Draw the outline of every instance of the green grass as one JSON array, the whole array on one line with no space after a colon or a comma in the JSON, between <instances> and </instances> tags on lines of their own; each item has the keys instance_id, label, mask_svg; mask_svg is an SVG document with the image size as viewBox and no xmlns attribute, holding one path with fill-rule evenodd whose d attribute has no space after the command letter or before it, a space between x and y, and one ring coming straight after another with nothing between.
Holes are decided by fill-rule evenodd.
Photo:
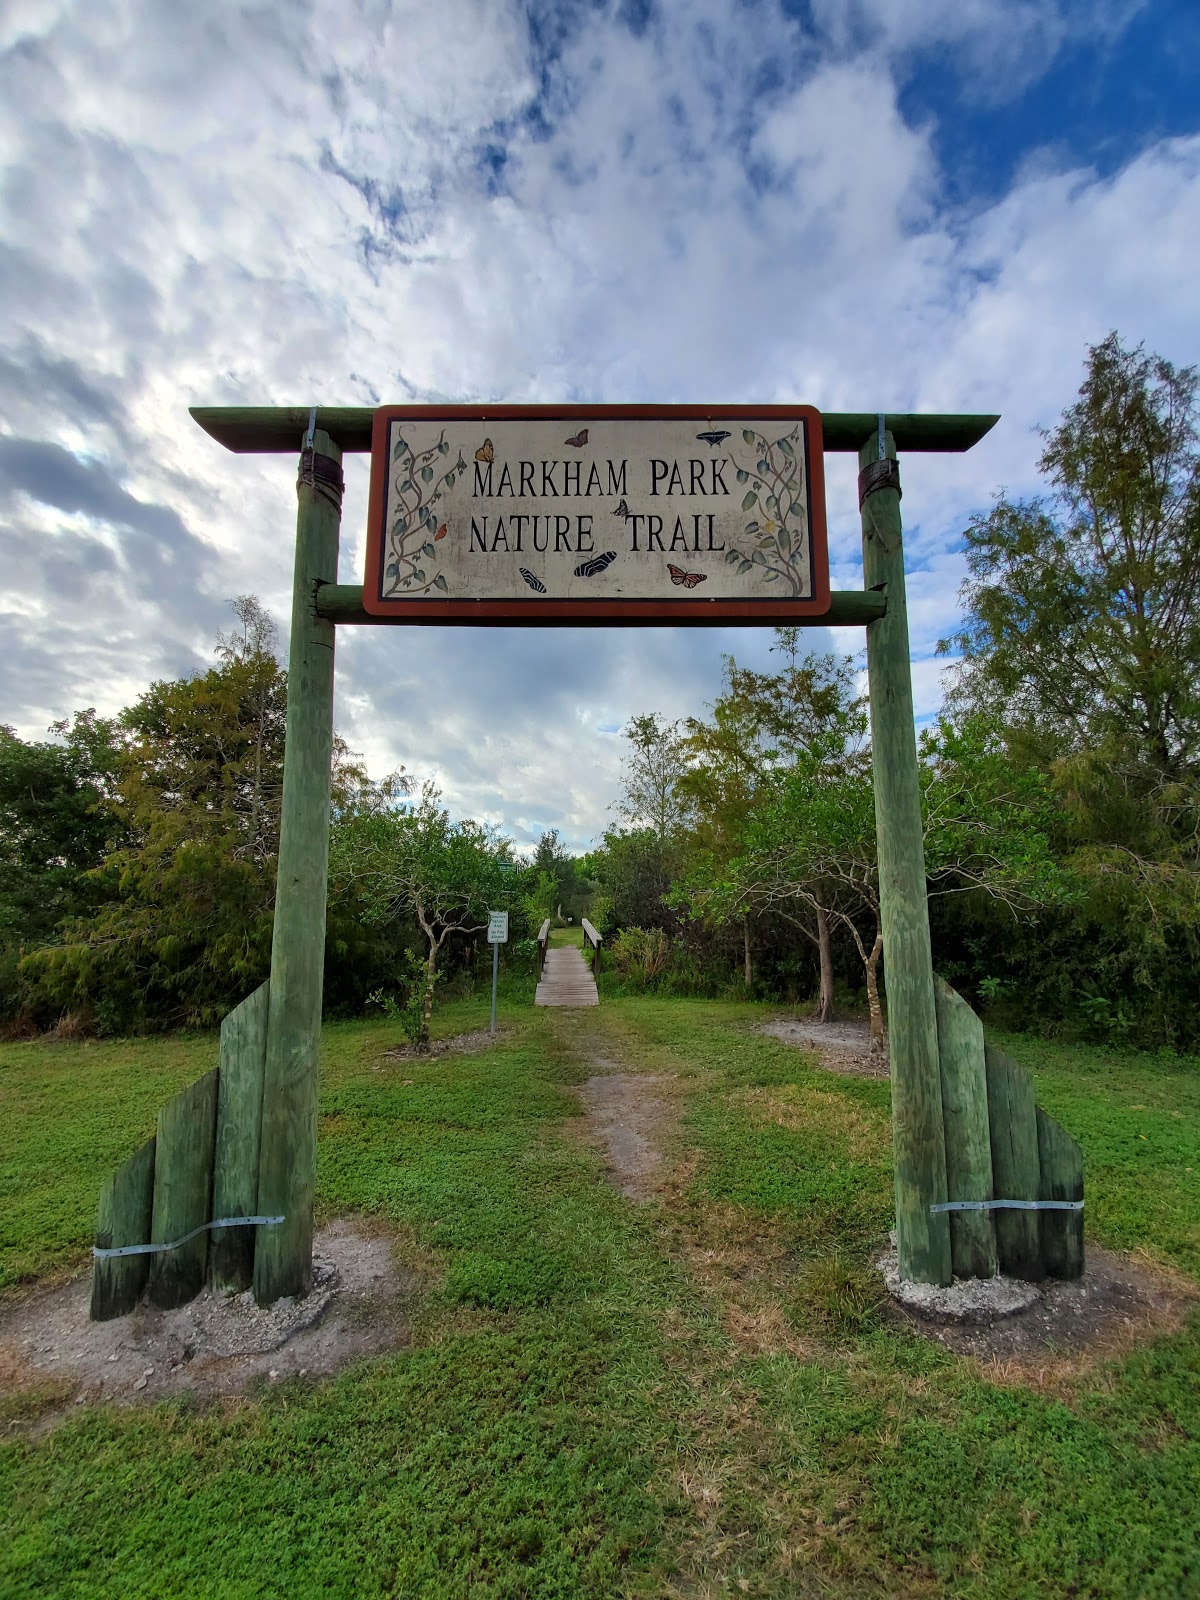
<instances>
[{"instance_id":1,"label":"green grass","mask_svg":"<svg viewBox=\"0 0 1200 1600\"><path fill-rule=\"evenodd\" d=\"M322 1214L368 1213L423 1265L410 1346L323 1383L291 1382L233 1407L80 1408L43 1438L24 1425L51 1396L22 1399L0 1451L0 1592L5 1595L554 1597L661 1596L1177 1596L1200 1592L1200 1329L1196 1321L1128 1358L1075 1376L1058 1394L993 1383L981 1368L882 1320L870 1262L891 1215L888 1086L820 1072L809 1057L755 1031L762 1007L639 997L580 1013L508 1011L509 1031L483 1053L390 1064L382 1052L400 1038L388 1022L331 1025L324 1034L318 1205ZM212 1064L215 1038L0 1048L5 1299L17 1283L84 1265L98 1179L150 1130L158 1102ZM1082 1139L1088 1162L1088 1236L1199 1275L1200 1063L1069 1049L1011 1036L1000 1042L1034 1070L1040 1100ZM596 1153L577 1138L580 1083L593 1055L661 1077L679 1112L674 1152L687 1176L668 1204L635 1207L607 1185ZM435 1012L436 1033L464 1032L487 1021L485 1000Z\"/></svg>"}]
</instances>

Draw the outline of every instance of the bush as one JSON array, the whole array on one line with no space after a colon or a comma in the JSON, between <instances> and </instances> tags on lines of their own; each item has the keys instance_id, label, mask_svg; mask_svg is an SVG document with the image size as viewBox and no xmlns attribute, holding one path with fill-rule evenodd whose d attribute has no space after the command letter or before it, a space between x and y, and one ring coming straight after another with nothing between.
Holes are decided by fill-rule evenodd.
<instances>
[{"instance_id":1,"label":"bush","mask_svg":"<svg viewBox=\"0 0 1200 1600\"><path fill-rule=\"evenodd\" d=\"M614 965L623 982L644 988L653 985L666 968L671 957L671 943L663 930L632 927L622 930L610 946Z\"/></svg>"}]
</instances>

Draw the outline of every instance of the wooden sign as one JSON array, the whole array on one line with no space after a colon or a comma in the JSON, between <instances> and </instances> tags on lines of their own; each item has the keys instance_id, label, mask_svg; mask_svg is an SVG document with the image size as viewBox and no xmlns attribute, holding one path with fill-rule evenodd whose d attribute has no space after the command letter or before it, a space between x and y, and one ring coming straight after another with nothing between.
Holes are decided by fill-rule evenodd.
<instances>
[{"instance_id":1,"label":"wooden sign","mask_svg":"<svg viewBox=\"0 0 1200 1600\"><path fill-rule=\"evenodd\" d=\"M820 413L810 407L510 406L485 408L394 406L375 412L364 608L372 616L424 622L584 620L673 623L724 620L767 624L824 614L829 604Z\"/></svg>"}]
</instances>

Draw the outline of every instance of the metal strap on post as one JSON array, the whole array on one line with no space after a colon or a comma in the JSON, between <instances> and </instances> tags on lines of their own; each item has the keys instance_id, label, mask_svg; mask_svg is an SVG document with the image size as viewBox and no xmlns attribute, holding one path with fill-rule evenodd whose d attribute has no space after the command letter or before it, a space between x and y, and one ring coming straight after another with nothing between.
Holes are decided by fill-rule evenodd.
<instances>
[{"instance_id":1,"label":"metal strap on post","mask_svg":"<svg viewBox=\"0 0 1200 1600\"><path fill-rule=\"evenodd\" d=\"M170 1252L178 1249L207 1230L225 1227L256 1226L271 1226L280 1224L285 1220L284 1216L268 1216L264 1215L213 1219L188 1232L180 1238L171 1242L130 1245L112 1248L93 1247L92 1254L95 1259L104 1259Z\"/></svg>"},{"instance_id":2,"label":"metal strap on post","mask_svg":"<svg viewBox=\"0 0 1200 1600\"><path fill-rule=\"evenodd\" d=\"M931 1213L941 1213L961 1211L987 1211L1001 1209L1026 1210L1034 1211L1041 1210L1083 1211L1084 1201L1050 1200L1022 1200L994 1199L990 1200L966 1200L932 1204L929 1209Z\"/></svg>"}]
</instances>

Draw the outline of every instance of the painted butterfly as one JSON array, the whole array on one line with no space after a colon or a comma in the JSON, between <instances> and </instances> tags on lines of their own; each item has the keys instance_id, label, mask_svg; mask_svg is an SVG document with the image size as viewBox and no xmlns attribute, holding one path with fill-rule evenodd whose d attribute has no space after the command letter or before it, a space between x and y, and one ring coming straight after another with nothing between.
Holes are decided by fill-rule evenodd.
<instances>
[{"instance_id":1,"label":"painted butterfly","mask_svg":"<svg viewBox=\"0 0 1200 1600\"><path fill-rule=\"evenodd\" d=\"M707 574L696 572L689 572L671 563L667 563L668 569L673 585L682 586L691 589L707 580Z\"/></svg>"},{"instance_id":2,"label":"painted butterfly","mask_svg":"<svg viewBox=\"0 0 1200 1600\"><path fill-rule=\"evenodd\" d=\"M475 451L475 460L490 464L494 461L494 452L492 440L486 437L482 445Z\"/></svg>"},{"instance_id":3,"label":"painted butterfly","mask_svg":"<svg viewBox=\"0 0 1200 1600\"><path fill-rule=\"evenodd\" d=\"M546 586L528 569L522 567L518 569L524 581L531 589L540 594L547 594Z\"/></svg>"},{"instance_id":4,"label":"painted butterfly","mask_svg":"<svg viewBox=\"0 0 1200 1600\"><path fill-rule=\"evenodd\" d=\"M448 529L447 524L443 523L438 529L434 537L434 543L442 539L446 536Z\"/></svg>"},{"instance_id":5,"label":"painted butterfly","mask_svg":"<svg viewBox=\"0 0 1200 1600\"><path fill-rule=\"evenodd\" d=\"M619 516L627 520L632 516L632 514L624 497L614 511L612 515Z\"/></svg>"},{"instance_id":6,"label":"painted butterfly","mask_svg":"<svg viewBox=\"0 0 1200 1600\"><path fill-rule=\"evenodd\" d=\"M700 441L709 443L714 448L732 435L727 431L714 429L698 433L695 437Z\"/></svg>"},{"instance_id":7,"label":"painted butterfly","mask_svg":"<svg viewBox=\"0 0 1200 1600\"><path fill-rule=\"evenodd\" d=\"M589 578L602 572L617 559L617 552L609 551L579 565L574 570L575 575L580 577Z\"/></svg>"},{"instance_id":8,"label":"painted butterfly","mask_svg":"<svg viewBox=\"0 0 1200 1600\"><path fill-rule=\"evenodd\" d=\"M586 427L573 437L567 438L564 443L573 447L580 448L587 444L589 436L588 430Z\"/></svg>"}]
</instances>

